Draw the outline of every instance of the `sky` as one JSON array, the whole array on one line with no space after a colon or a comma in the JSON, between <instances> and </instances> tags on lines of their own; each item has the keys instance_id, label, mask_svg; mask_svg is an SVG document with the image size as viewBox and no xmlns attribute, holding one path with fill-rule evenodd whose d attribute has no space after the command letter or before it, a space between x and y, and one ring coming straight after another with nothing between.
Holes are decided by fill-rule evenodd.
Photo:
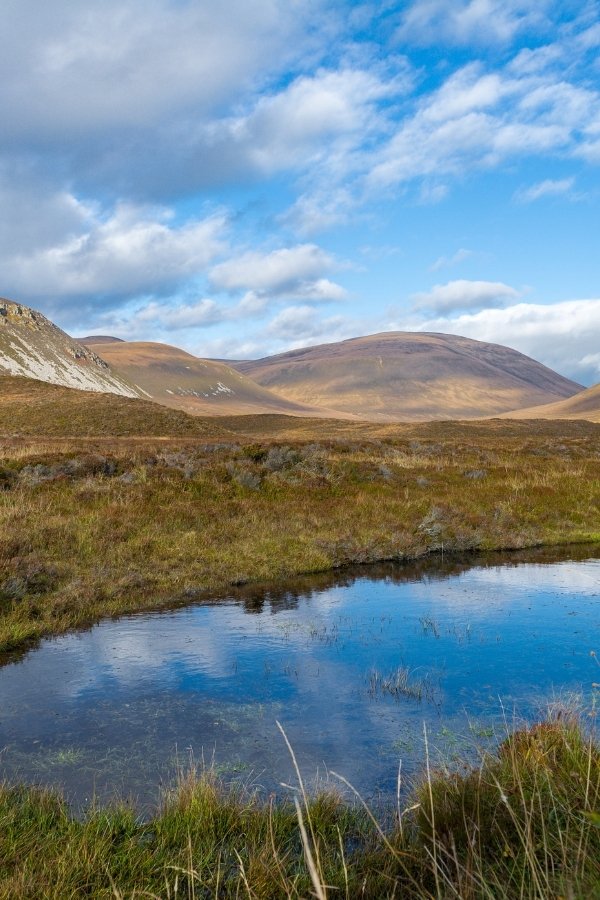
<instances>
[{"instance_id":1,"label":"sky","mask_svg":"<svg viewBox=\"0 0 600 900\"><path fill-rule=\"evenodd\" d=\"M507 344L585 385L600 382L600 4L594 0L414 0L405 3L298 0L3 0L0 69L0 294L37 308L73 335L109 334L132 340L161 340L208 358L256 358L294 348L389 330L436 331Z\"/></svg>"}]
</instances>

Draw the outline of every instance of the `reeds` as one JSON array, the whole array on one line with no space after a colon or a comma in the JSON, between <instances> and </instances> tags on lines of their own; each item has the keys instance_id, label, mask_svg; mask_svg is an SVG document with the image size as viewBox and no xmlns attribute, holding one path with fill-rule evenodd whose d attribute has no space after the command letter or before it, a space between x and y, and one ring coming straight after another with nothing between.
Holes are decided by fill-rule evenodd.
<instances>
[{"instance_id":1,"label":"reeds","mask_svg":"<svg viewBox=\"0 0 600 900\"><path fill-rule=\"evenodd\" d=\"M369 673L368 680L368 691L371 697L376 697L382 695L388 695L398 699L404 697L419 701L426 700L431 701L435 700L435 689L428 676L422 676L405 666L400 666L385 674L375 670Z\"/></svg>"},{"instance_id":2,"label":"reeds","mask_svg":"<svg viewBox=\"0 0 600 900\"><path fill-rule=\"evenodd\" d=\"M72 817L65 803L51 792L28 787L0 787L0 898L143 898L295 898L390 900L394 898L594 898L600 893L600 754L597 744L575 719L559 717L508 735L495 753L483 755L480 766L449 774L428 769L404 812L391 807L378 820L361 799L352 805L333 792L309 797L295 761L297 782L293 801L262 798L248 789L223 787L211 772L187 772L153 819L143 822L126 806L93 810L83 822Z\"/></svg>"}]
</instances>

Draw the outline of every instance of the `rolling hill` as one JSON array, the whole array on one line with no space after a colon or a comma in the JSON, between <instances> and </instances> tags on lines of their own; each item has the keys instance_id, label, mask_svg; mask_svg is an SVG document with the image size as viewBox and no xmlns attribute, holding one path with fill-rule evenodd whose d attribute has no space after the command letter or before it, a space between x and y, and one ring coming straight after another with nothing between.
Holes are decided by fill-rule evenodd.
<instances>
[{"instance_id":1,"label":"rolling hill","mask_svg":"<svg viewBox=\"0 0 600 900\"><path fill-rule=\"evenodd\" d=\"M569 398L558 402L527 408L504 414L502 418L523 419L583 419L593 422L600 422L600 384L597 384Z\"/></svg>"},{"instance_id":2,"label":"rolling hill","mask_svg":"<svg viewBox=\"0 0 600 900\"><path fill-rule=\"evenodd\" d=\"M275 413L303 416L341 415L330 410L314 408L300 402L280 397L224 363L219 361L200 359L178 348L166 344L150 342L127 342L105 338L97 342L92 338L86 338L88 349L101 355L115 370L144 391L144 395L158 403L199 415L221 415Z\"/></svg>"},{"instance_id":3,"label":"rolling hill","mask_svg":"<svg viewBox=\"0 0 600 900\"><path fill-rule=\"evenodd\" d=\"M109 365L101 358L82 344L70 337L42 314L24 305L0 298L0 374L20 376L87 391L112 393L130 397L139 397L140 393L133 384L112 371Z\"/></svg>"},{"instance_id":4,"label":"rolling hill","mask_svg":"<svg viewBox=\"0 0 600 900\"><path fill-rule=\"evenodd\" d=\"M89 393L20 376L0 375L0 436L67 437L110 436L177 437L231 440L233 435L213 419L208 420L188 415L181 411L170 409L147 400L129 398L109 393Z\"/></svg>"},{"instance_id":5,"label":"rolling hill","mask_svg":"<svg viewBox=\"0 0 600 900\"><path fill-rule=\"evenodd\" d=\"M582 387L521 353L506 347L452 335L428 333L386 332L369 336L297 350L253 361L233 361L229 364L265 387L294 402L325 408L372 421L388 422L401 420L466 419L494 416L504 412L562 400L580 392Z\"/></svg>"}]
</instances>

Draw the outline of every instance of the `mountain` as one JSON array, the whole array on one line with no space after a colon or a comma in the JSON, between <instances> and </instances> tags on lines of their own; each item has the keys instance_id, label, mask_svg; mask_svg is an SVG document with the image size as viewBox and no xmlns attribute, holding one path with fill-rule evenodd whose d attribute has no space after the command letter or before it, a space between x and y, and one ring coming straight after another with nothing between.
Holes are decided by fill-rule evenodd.
<instances>
[{"instance_id":1,"label":"mountain","mask_svg":"<svg viewBox=\"0 0 600 900\"><path fill-rule=\"evenodd\" d=\"M111 370L110 366L101 358L82 344L70 337L42 314L24 305L0 298L0 374L20 376L87 391L108 392L129 397L140 396L135 386Z\"/></svg>"},{"instance_id":2,"label":"mountain","mask_svg":"<svg viewBox=\"0 0 600 900\"><path fill-rule=\"evenodd\" d=\"M93 352L98 352L117 371L143 391L145 396L161 404L199 415L221 415L275 413L303 416L337 415L329 410L318 409L278 396L224 363L213 360L200 359L178 348L161 343L145 342L102 341L95 343L88 339L87 347Z\"/></svg>"},{"instance_id":3,"label":"mountain","mask_svg":"<svg viewBox=\"0 0 600 900\"><path fill-rule=\"evenodd\" d=\"M582 387L521 353L503 346L452 335L425 333L386 332L369 336L297 350L253 361L231 362L231 366L267 388L294 402L332 409L373 421L459 419L494 416L507 411L561 400L580 392Z\"/></svg>"},{"instance_id":4,"label":"mountain","mask_svg":"<svg viewBox=\"0 0 600 900\"><path fill-rule=\"evenodd\" d=\"M523 419L583 419L594 422L600 422L600 384L597 384L565 400L545 405L527 408L504 414L502 418Z\"/></svg>"}]
</instances>

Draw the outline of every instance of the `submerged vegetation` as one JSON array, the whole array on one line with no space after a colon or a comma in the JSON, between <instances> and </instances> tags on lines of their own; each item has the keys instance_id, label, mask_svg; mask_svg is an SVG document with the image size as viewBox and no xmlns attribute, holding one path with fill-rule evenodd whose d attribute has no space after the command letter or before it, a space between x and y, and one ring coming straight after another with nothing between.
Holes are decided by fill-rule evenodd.
<instances>
[{"instance_id":1,"label":"submerged vegetation","mask_svg":"<svg viewBox=\"0 0 600 900\"><path fill-rule=\"evenodd\" d=\"M62 799L49 791L27 787L0 787L0 898L132 897L191 898L334 898L526 898L593 897L600 896L600 751L575 720L557 718L508 736L493 755L484 755L480 767L452 773L431 771L415 788L407 808L388 809L376 816L359 800L351 805L333 792L308 799L300 776L294 803L267 801L244 789L223 787L214 774L187 774L151 820L142 820L126 805L92 811L83 821L73 817Z\"/></svg>"},{"instance_id":2,"label":"submerged vegetation","mask_svg":"<svg viewBox=\"0 0 600 900\"><path fill-rule=\"evenodd\" d=\"M406 697L420 701L424 699L431 702L435 701L435 687L431 683L428 676L420 676L403 665L391 672L383 674L375 670L370 673L368 681L368 692L373 698L382 695L389 695L395 698Z\"/></svg>"},{"instance_id":3,"label":"submerged vegetation","mask_svg":"<svg viewBox=\"0 0 600 900\"><path fill-rule=\"evenodd\" d=\"M274 417L260 426L280 439L234 434L241 421L227 420L231 441L214 438L4 438L0 444L0 651L16 649L41 636L91 624L100 617L194 599L241 584L265 582L357 563L418 558L434 552L503 549L599 540L600 536L599 426L583 423L531 423L445 423L365 429L341 422L335 439L315 440L321 426ZM259 428L259 422L244 420L243 428ZM431 622L422 625L436 635Z\"/></svg>"}]
</instances>

